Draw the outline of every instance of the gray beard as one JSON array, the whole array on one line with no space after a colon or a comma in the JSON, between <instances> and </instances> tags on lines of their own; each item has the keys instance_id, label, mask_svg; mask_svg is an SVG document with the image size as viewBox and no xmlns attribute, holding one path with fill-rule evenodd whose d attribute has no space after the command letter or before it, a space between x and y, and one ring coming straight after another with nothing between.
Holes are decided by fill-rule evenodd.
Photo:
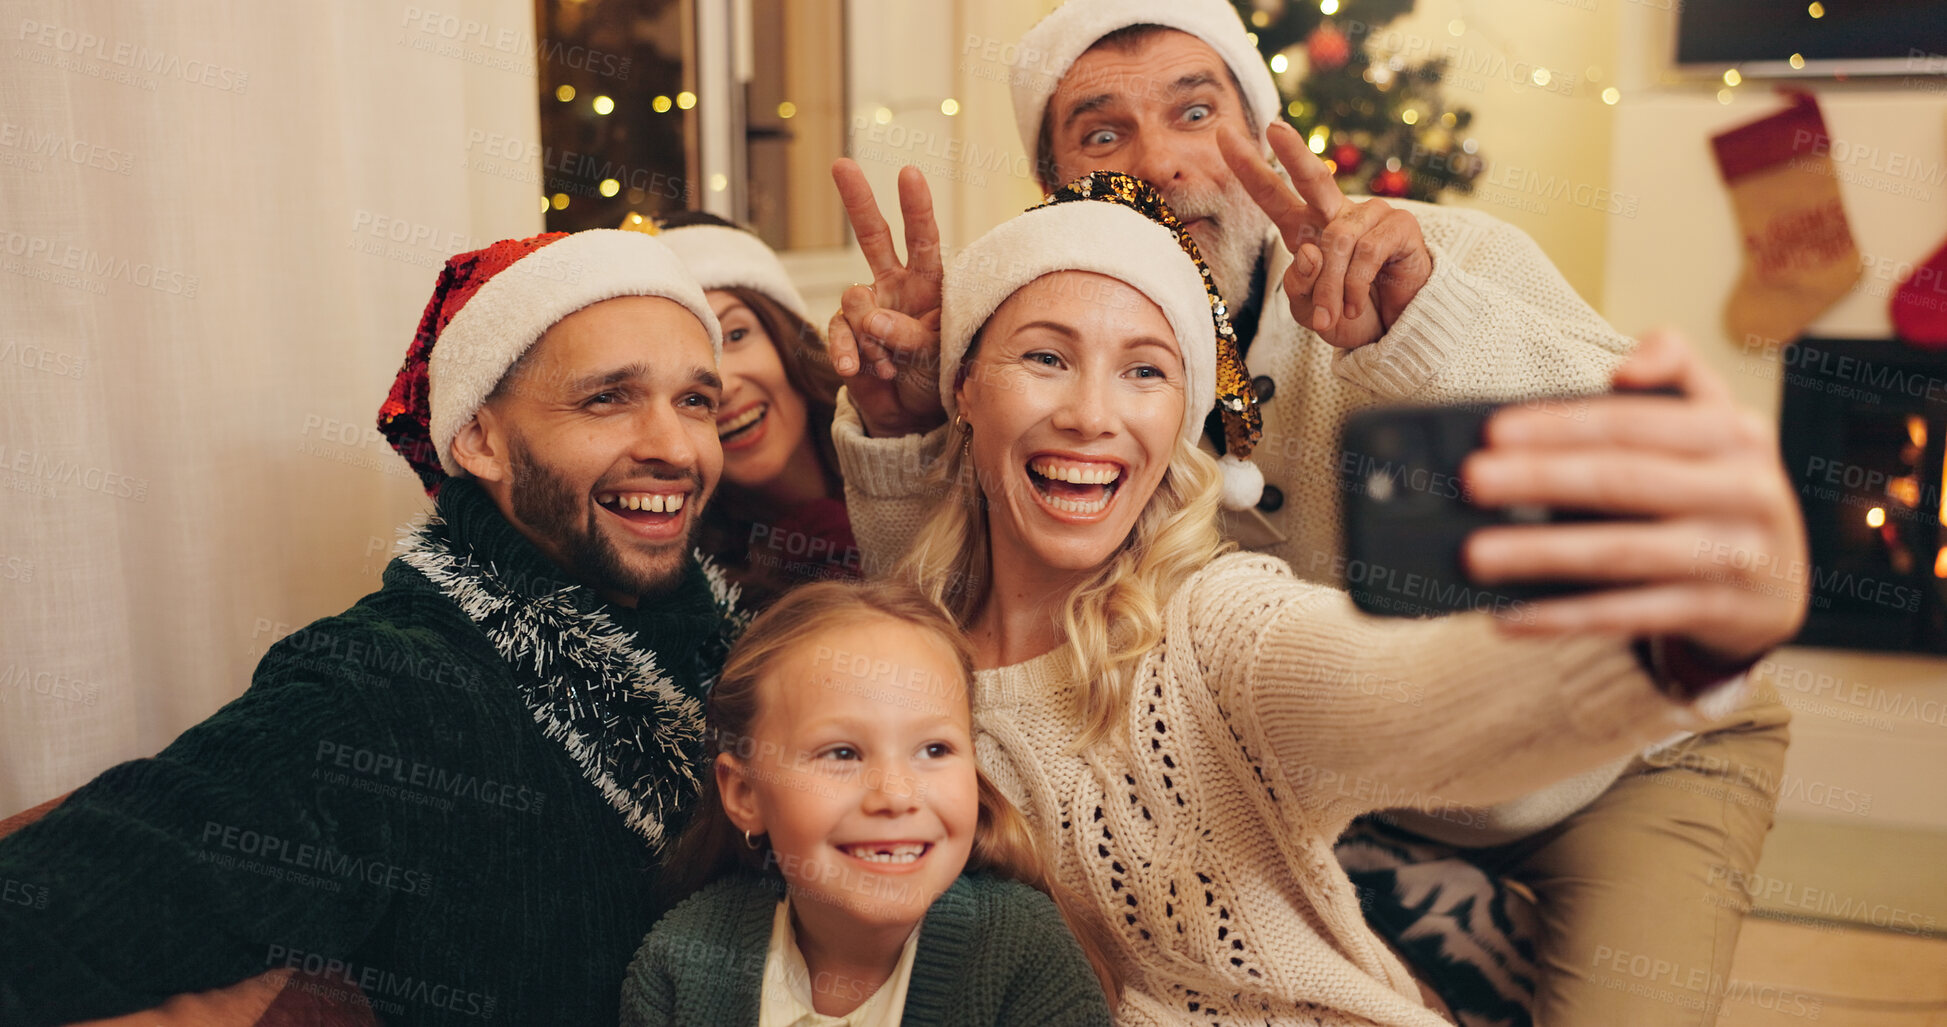
<instances>
[{"instance_id":1,"label":"gray beard","mask_svg":"<svg viewBox=\"0 0 1947 1027\"><path fill-rule=\"evenodd\" d=\"M1269 218L1233 178L1227 188L1219 190L1179 190L1164 197L1181 220L1209 217L1208 245L1202 237L1197 240L1199 248L1221 294L1233 314L1255 298L1249 294L1265 237L1274 228Z\"/></svg>"}]
</instances>

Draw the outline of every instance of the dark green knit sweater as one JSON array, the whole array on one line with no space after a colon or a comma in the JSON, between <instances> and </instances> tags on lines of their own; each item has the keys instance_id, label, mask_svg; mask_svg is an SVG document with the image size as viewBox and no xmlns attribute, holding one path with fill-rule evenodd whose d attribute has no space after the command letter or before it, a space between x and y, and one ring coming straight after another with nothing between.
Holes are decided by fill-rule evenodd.
<instances>
[{"instance_id":1,"label":"dark green knit sweater","mask_svg":"<svg viewBox=\"0 0 1947 1027\"><path fill-rule=\"evenodd\" d=\"M1030 886L984 874L964 874L936 901L923 919L901 1027L1109 1027L1112 1017L1096 975L1049 897ZM630 967L623 991L622 1027L668 1027L673 1026L754 1027L758 1023L763 973L780 887L773 879L739 876L718 881L674 908L651 932Z\"/></svg>"},{"instance_id":2,"label":"dark green knit sweater","mask_svg":"<svg viewBox=\"0 0 1947 1027\"><path fill-rule=\"evenodd\" d=\"M261 661L249 690L155 756L110 768L37 823L0 843L0 1025L27 1027L125 1013L155 1005L171 994L225 986L278 966L323 971L325 987L363 990L382 1019L394 1023L613 1025L628 959L657 915L652 849L527 709L513 671L474 623L420 572L395 559L379 591L279 642ZM724 618L701 569L692 564L679 588L631 610L580 598L649 649L677 688L696 696L717 670ZM570 583L501 517L489 498L468 480L446 486L437 506L454 544L523 590L559 596Z\"/></svg>"}]
</instances>

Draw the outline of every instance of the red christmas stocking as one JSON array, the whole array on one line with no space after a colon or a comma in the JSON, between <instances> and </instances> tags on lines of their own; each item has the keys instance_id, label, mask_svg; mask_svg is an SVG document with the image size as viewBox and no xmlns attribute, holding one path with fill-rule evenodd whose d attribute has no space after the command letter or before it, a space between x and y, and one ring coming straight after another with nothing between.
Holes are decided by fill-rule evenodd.
<instances>
[{"instance_id":1,"label":"red christmas stocking","mask_svg":"<svg viewBox=\"0 0 1947 1027\"><path fill-rule=\"evenodd\" d=\"M1841 203L1836 173L1828 155L1830 143L1815 100L1808 94L1794 94L1789 108L1711 139L1721 175L1729 187L1743 238L1745 262L1741 278L1726 306L1726 326L1734 340L1764 339L1780 342L1794 340L1812 320L1853 287L1861 272L1860 259Z\"/></svg>"},{"instance_id":2,"label":"red christmas stocking","mask_svg":"<svg viewBox=\"0 0 1947 1027\"><path fill-rule=\"evenodd\" d=\"M1896 333L1905 342L1927 348L1947 348L1947 246L1946 244L1901 283L1892 300L1891 313Z\"/></svg>"}]
</instances>

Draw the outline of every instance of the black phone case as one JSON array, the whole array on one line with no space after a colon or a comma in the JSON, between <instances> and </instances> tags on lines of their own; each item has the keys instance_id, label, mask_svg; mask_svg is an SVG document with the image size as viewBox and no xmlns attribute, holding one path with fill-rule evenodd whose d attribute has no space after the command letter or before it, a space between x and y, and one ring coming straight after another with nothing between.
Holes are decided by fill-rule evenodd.
<instances>
[{"instance_id":1,"label":"black phone case","mask_svg":"<svg viewBox=\"0 0 1947 1027\"><path fill-rule=\"evenodd\" d=\"M1339 576L1360 610L1381 616L1422 617L1472 610L1518 614L1521 606L1534 600L1588 590L1586 585L1517 583L1488 586L1471 583L1461 566L1461 546L1473 530L1494 525L1546 523L1589 519L1587 514L1538 508L1483 509L1468 502L1459 474L1465 456L1482 444L1484 423L1498 405L1475 406L1374 408L1349 415L1342 429L1339 471L1345 500L1343 514L1345 553Z\"/></svg>"}]
</instances>

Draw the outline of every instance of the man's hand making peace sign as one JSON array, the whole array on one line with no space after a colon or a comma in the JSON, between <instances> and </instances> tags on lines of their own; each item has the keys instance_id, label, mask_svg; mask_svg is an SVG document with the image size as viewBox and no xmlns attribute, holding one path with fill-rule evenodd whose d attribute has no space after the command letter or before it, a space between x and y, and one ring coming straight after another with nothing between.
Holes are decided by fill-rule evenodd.
<instances>
[{"instance_id":1,"label":"man's hand making peace sign","mask_svg":"<svg viewBox=\"0 0 1947 1027\"><path fill-rule=\"evenodd\" d=\"M1279 120L1267 132L1273 152L1290 175L1296 191L1269 166L1253 143L1229 131L1217 138L1223 158L1244 189L1278 229L1293 259L1283 278L1293 317L1333 346L1350 349L1378 340L1390 327L1430 278L1434 264L1415 217L1376 198L1353 203L1342 194L1325 164L1309 150L1296 129Z\"/></svg>"},{"instance_id":2,"label":"man's hand making peace sign","mask_svg":"<svg viewBox=\"0 0 1947 1027\"><path fill-rule=\"evenodd\" d=\"M1341 193L1328 170L1290 126L1279 121L1268 131L1271 147L1297 187L1295 191L1266 162L1253 144L1228 131L1218 138L1226 165L1280 232L1294 258L1283 280L1294 318L1333 345L1349 349L1379 340L1432 275L1432 259L1414 217L1378 199L1352 202ZM910 165L899 172L899 190L907 253L903 262L862 170L851 159L839 159L831 170L855 235L873 273L873 284L850 287L828 327L828 349L835 370L844 378L869 434L882 437L927 431L943 421L937 370L942 269L938 227L924 175Z\"/></svg>"},{"instance_id":3,"label":"man's hand making peace sign","mask_svg":"<svg viewBox=\"0 0 1947 1027\"><path fill-rule=\"evenodd\" d=\"M841 308L828 325L828 351L835 370L844 379L868 433L879 438L924 432L944 422L944 412L939 393L939 362L942 269L939 234L930 192L921 172L910 165L900 171L898 183L907 254L903 264L895 249L892 231L880 211L863 171L853 160L840 158L831 170L856 238L873 273L872 285L853 285L841 296Z\"/></svg>"}]
</instances>

